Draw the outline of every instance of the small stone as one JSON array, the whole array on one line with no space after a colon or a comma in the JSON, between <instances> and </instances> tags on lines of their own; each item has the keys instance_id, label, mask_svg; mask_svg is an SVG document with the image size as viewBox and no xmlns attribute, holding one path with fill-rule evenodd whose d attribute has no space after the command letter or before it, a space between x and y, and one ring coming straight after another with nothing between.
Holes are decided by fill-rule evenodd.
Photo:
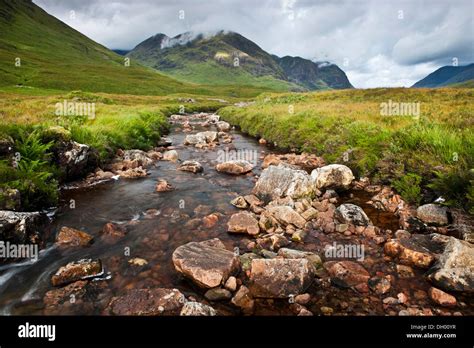
<instances>
[{"instance_id":1,"label":"small stone","mask_svg":"<svg viewBox=\"0 0 474 348\"><path fill-rule=\"evenodd\" d=\"M226 289L218 288L212 288L214 289L210 289L205 293L204 297L210 301L218 301L231 299L232 295L230 291Z\"/></svg>"},{"instance_id":2,"label":"small stone","mask_svg":"<svg viewBox=\"0 0 474 348\"><path fill-rule=\"evenodd\" d=\"M229 277L225 284L225 288L230 291L233 292L237 289L237 280L234 276L230 276L232 277Z\"/></svg>"},{"instance_id":3,"label":"small stone","mask_svg":"<svg viewBox=\"0 0 474 348\"><path fill-rule=\"evenodd\" d=\"M248 212L241 212L232 215L228 223L228 232L233 233L246 233L250 235L257 235L260 231L258 222L252 214Z\"/></svg>"},{"instance_id":4,"label":"small stone","mask_svg":"<svg viewBox=\"0 0 474 348\"><path fill-rule=\"evenodd\" d=\"M324 306L320 308L322 314L326 316L328 316L332 315L334 311L333 308Z\"/></svg>"},{"instance_id":5,"label":"small stone","mask_svg":"<svg viewBox=\"0 0 474 348\"><path fill-rule=\"evenodd\" d=\"M432 300L436 303L444 307L455 307L457 303L456 298L453 296L439 289L432 287L431 287L428 292L429 295Z\"/></svg>"},{"instance_id":6,"label":"small stone","mask_svg":"<svg viewBox=\"0 0 474 348\"><path fill-rule=\"evenodd\" d=\"M411 278L415 276L413 269L409 266L397 264L396 267L398 274L401 278Z\"/></svg>"},{"instance_id":7,"label":"small stone","mask_svg":"<svg viewBox=\"0 0 474 348\"><path fill-rule=\"evenodd\" d=\"M294 301L295 299L295 302L301 305L305 305L308 304L311 299L311 295L307 293L303 294L302 294L295 296Z\"/></svg>"},{"instance_id":8,"label":"small stone","mask_svg":"<svg viewBox=\"0 0 474 348\"><path fill-rule=\"evenodd\" d=\"M209 306L198 302L193 302L189 301L184 304L184 305L182 309L181 308L180 316L215 316L218 314L217 313L214 308L213 308Z\"/></svg>"},{"instance_id":9,"label":"small stone","mask_svg":"<svg viewBox=\"0 0 474 348\"><path fill-rule=\"evenodd\" d=\"M155 191L158 192L167 192L172 191L174 190L173 186L163 179L159 179L155 187Z\"/></svg>"},{"instance_id":10,"label":"small stone","mask_svg":"<svg viewBox=\"0 0 474 348\"><path fill-rule=\"evenodd\" d=\"M242 285L234 296L231 301L234 305L240 308L243 312L245 314L249 315L253 313L255 302L251 296L249 290L246 286Z\"/></svg>"},{"instance_id":11,"label":"small stone","mask_svg":"<svg viewBox=\"0 0 474 348\"><path fill-rule=\"evenodd\" d=\"M296 230L291 236L291 240L298 243L303 243L305 238L306 238L307 233L303 230Z\"/></svg>"},{"instance_id":12,"label":"small stone","mask_svg":"<svg viewBox=\"0 0 474 348\"><path fill-rule=\"evenodd\" d=\"M245 199L241 196L238 197L231 201L231 204L236 207L240 209L246 209L250 206L249 205Z\"/></svg>"},{"instance_id":13,"label":"small stone","mask_svg":"<svg viewBox=\"0 0 474 348\"><path fill-rule=\"evenodd\" d=\"M144 259L140 258L133 258L128 261L129 264L136 266L144 266L148 264L148 261Z\"/></svg>"},{"instance_id":14,"label":"small stone","mask_svg":"<svg viewBox=\"0 0 474 348\"><path fill-rule=\"evenodd\" d=\"M400 304L404 304L408 301L408 297L403 293L398 293L397 295L398 301Z\"/></svg>"},{"instance_id":15,"label":"small stone","mask_svg":"<svg viewBox=\"0 0 474 348\"><path fill-rule=\"evenodd\" d=\"M390 289L391 285L390 281L386 278L378 277L374 277L370 279L369 278L368 285L372 291L373 290L376 294L383 294L387 293Z\"/></svg>"}]
</instances>

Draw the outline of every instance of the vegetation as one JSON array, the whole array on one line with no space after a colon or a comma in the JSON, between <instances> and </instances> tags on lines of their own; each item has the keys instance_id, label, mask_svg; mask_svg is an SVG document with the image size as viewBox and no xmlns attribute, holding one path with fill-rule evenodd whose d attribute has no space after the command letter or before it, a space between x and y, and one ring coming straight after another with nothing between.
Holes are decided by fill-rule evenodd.
<instances>
[{"instance_id":1,"label":"vegetation","mask_svg":"<svg viewBox=\"0 0 474 348\"><path fill-rule=\"evenodd\" d=\"M61 173L52 159L52 151L61 141L70 140L89 145L98 150L102 164L111 159L119 148L126 149L140 149L147 150L153 147L168 128L167 118L170 114L179 112L183 106L186 112L215 110L222 106L222 102L208 97L194 97L194 103L185 103L191 96L185 95L157 97L98 94L77 91L58 95L35 96L13 94L9 92L0 92L0 140L14 140L12 144L13 151L8 154L0 155L0 188L16 189L20 191L23 210L36 210L57 204L59 183L61 179ZM55 104L64 100L95 103L95 118L90 119L85 115L56 116ZM0 197L1 202L6 197Z\"/></svg>"},{"instance_id":2,"label":"vegetation","mask_svg":"<svg viewBox=\"0 0 474 348\"><path fill-rule=\"evenodd\" d=\"M255 104L244 108L228 107L220 110L220 114L228 121L240 126L242 130L252 135L264 138L275 143L280 147L316 153L322 156L329 162L347 163L358 175L369 175L379 182L393 185L406 199L415 203L422 202L429 192L443 196L448 204L473 209L474 202L473 198L474 136L474 91L470 89L374 89L370 90L352 90L299 94L264 94L258 97ZM381 104L390 102L420 103L420 116L381 116Z\"/></svg>"}]
</instances>

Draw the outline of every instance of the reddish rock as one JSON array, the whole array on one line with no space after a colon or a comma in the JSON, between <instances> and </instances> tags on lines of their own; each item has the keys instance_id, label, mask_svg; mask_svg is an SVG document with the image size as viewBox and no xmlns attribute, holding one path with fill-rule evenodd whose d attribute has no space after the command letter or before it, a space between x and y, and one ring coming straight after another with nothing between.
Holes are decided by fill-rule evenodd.
<instances>
[{"instance_id":1,"label":"reddish rock","mask_svg":"<svg viewBox=\"0 0 474 348\"><path fill-rule=\"evenodd\" d=\"M255 302L253 298L252 298L249 290L246 286L242 285L234 296L231 301L234 305L240 308L244 314L249 315L253 313L254 309Z\"/></svg>"},{"instance_id":2,"label":"reddish rock","mask_svg":"<svg viewBox=\"0 0 474 348\"><path fill-rule=\"evenodd\" d=\"M108 223L103 227L102 232L102 239L107 243L113 243L117 241L118 239L122 238L126 235L126 231L125 227L112 223Z\"/></svg>"},{"instance_id":3,"label":"reddish rock","mask_svg":"<svg viewBox=\"0 0 474 348\"><path fill-rule=\"evenodd\" d=\"M432 287L431 287L428 292L429 295L432 300L436 303L442 306L447 307L455 307L457 303L456 298L453 296L439 289Z\"/></svg>"},{"instance_id":4,"label":"reddish rock","mask_svg":"<svg viewBox=\"0 0 474 348\"><path fill-rule=\"evenodd\" d=\"M96 277L102 275L103 271L102 264L100 260L85 259L75 262L71 262L66 265L62 267L52 276L51 281L53 286L59 286L63 285L77 281Z\"/></svg>"},{"instance_id":5,"label":"reddish rock","mask_svg":"<svg viewBox=\"0 0 474 348\"><path fill-rule=\"evenodd\" d=\"M248 212L244 211L244 212L237 213L232 215L228 223L228 232L233 233L246 233L250 235L257 235L260 231L258 222L252 214Z\"/></svg>"},{"instance_id":6,"label":"reddish rock","mask_svg":"<svg viewBox=\"0 0 474 348\"><path fill-rule=\"evenodd\" d=\"M285 259L276 258L272 259L252 259L250 279L250 290L253 297L274 298L287 298L293 295L297 295L303 293L312 283L314 275L314 269L307 259Z\"/></svg>"},{"instance_id":7,"label":"reddish rock","mask_svg":"<svg viewBox=\"0 0 474 348\"><path fill-rule=\"evenodd\" d=\"M191 242L177 248L174 252L172 258L175 269L180 273L189 278L195 283L201 287L206 288L213 288L225 284L226 280L232 275L237 273L240 269L240 264L239 257L232 252L225 249L224 245L217 239L203 242Z\"/></svg>"},{"instance_id":8,"label":"reddish rock","mask_svg":"<svg viewBox=\"0 0 474 348\"><path fill-rule=\"evenodd\" d=\"M159 179L155 187L155 191L158 192L166 192L173 191L174 189L174 187L165 180L163 179Z\"/></svg>"},{"instance_id":9,"label":"reddish rock","mask_svg":"<svg viewBox=\"0 0 474 348\"><path fill-rule=\"evenodd\" d=\"M358 263L351 261L330 261L323 264L324 268L327 270L331 277L331 283L345 288L354 287L360 284L367 284L370 276L366 269Z\"/></svg>"},{"instance_id":10,"label":"reddish rock","mask_svg":"<svg viewBox=\"0 0 474 348\"><path fill-rule=\"evenodd\" d=\"M94 238L89 234L85 232L71 228L67 227L62 227L56 238L56 244L62 246L87 246L91 244Z\"/></svg>"},{"instance_id":11,"label":"reddish rock","mask_svg":"<svg viewBox=\"0 0 474 348\"><path fill-rule=\"evenodd\" d=\"M216 166L216 170L219 172L234 175L238 175L245 174L251 171L254 167L250 162L243 160L234 161L230 161L222 163L220 163Z\"/></svg>"},{"instance_id":12,"label":"reddish rock","mask_svg":"<svg viewBox=\"0 0 474 348\"><path fill-rule=\"evenodd\" d=\"M206 228L210 228L214 227L217 223L219 219L218 215L216 214L212 214L205 216L203 219L203 226Z\"/></svg>"},{"instance_id":13,"label":"reddish rock","mask_svg":"<svg viewBox=\"0 0 474 348\"><path fill-rule=\"evenodd\" d=\"M432 265L435 259L436 253L438 253L442 250L442 246L436 239L436 235L412 235L412 237L408 239L393 239L384 244L384 251L388 256L399 258L401 262L409 265L413 265L422 268L427 268Z\"/></svg>"}]
</instances>

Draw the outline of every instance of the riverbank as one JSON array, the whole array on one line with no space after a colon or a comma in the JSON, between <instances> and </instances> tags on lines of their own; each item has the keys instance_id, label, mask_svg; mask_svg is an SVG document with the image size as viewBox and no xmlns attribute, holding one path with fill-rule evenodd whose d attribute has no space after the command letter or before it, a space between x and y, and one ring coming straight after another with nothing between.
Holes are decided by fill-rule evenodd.
<instances>
[{"instance_id":1,"label":"riverbank","mask_svg":"<svg viewBox=\"0 0 474 348\"><path fill-rule=\"evenodd\" d=\"M356 175L371 177L375 183L387 184L395 188L408 201L415 204L429 203L442 196L446 204L474 212L474 175L472 169L474 165L474 124L474 92L469 89L439 89L435 90L413 89L375 89L369 90L334 91L300 94L265 94L258 97L253 103L223 108L219 112L223 119L239 127L246 133L276 144L280 147L322 156L329 163L334 162L343 163L351 168Z\"/></svg>"}]
</instances>

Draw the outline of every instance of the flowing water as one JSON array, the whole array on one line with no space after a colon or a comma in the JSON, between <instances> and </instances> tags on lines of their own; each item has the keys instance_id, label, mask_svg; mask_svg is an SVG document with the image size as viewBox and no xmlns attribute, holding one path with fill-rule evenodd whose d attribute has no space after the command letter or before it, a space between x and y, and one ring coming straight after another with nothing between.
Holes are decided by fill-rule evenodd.
<instances>
[{"instance_id":1,"label":"flowing water","mask_svg":"<svg viewBox=\"0 0 474 348\"><path fill-rule=\"evenodd\" d=\"M203 292L181 278L174 268L171 260L173 251L186 242L220 238L229 249L237 247L244 249L250 239L241 235L231 235L226 232L228 217L239 210L228 203L237 196L250 193L260 172L261 157L274 151L236 130L232 130L233 143L206 150L201 150L182 145L186 135L179 124L173 126L169 136L181 160L196 160L204 166L204 172L200 174L177 171L178 163L159 161L149 168L150 175L146 178L133 180L122 179L87 189L65 191L62 195L62 204L50 227L51 237L47 248L42 251L38 261L4 265L0 267L0 310L2 314L44 314L43 295L51 289L51 275L68 262L85 258L100 258L110 279L96 281L97 286L88 299L69 306L63 306L58 314L101 314L111 297L119 294L126 289L156 287L178 288L187 296L192 295L201 301ZM380 301L368 304L364 299L351 290L342 290L316 283L308 290L320 299L312 306L330 305L336 308L341 301L349 301L349 307L354 313L360 310L370 314L385 314ZM219 173L214 169L218 158L218 151L227 147L256 152L260 161L252 173L242 176L231 176ZM94 242L90 247L80 248L58 249L53 244L56 233L63 225L85 231L94 236ZM354 192L343 200L362 205L376 226L393 230L398 226L396 217L381 213L365 204L366 197ZM327 235L315 232L309 235L303 244L293 244L288 247L319 252L335 240L344 242L348 237ZM383 255L380 246L368 245L367 256L364 265L372 274L378 271L389 273L394 271L382 261ZM127 236L110 245L101 239L100 232L105 224L110 222L126 226ZM291 314L288 310L287 301L263 301L258 304L256 314ZM219 213L219 222L210 229L194 218L201 218L211 213ZM176 188L173 192L155 193L155 186L158 179L165 179ZM399 282L400 288L428 288L425 281ZM227 304L214 304L224 314L235 314L236 310ZM147 259L148 264L140 267L130 265L128 261L133 258ZM194 132L207 130L196 125ZM75 209L70 209L71 199L75 201Z\"/></svg>"}]
</instances>

